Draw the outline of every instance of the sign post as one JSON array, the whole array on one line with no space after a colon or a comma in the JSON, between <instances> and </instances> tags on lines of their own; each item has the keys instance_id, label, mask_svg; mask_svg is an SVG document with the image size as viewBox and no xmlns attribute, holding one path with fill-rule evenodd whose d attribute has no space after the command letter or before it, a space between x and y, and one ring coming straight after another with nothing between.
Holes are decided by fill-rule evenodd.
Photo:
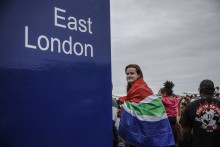
<instances>
[{"instance_id":1,"label":"sign post","mask_svg":"<svg viewBox=\"0 0 220 147\"><path fill-rule=\"evenodd\" d=\"M110 4L109 0L79 0L75 1L69 0L33 0L35 1L22 0L18 1L13 0L1 2L0 8L0 78L0 146L3 147L101 147L112 147L111 94L111 60L110 37Z\"/></svg>"}]
</instances>

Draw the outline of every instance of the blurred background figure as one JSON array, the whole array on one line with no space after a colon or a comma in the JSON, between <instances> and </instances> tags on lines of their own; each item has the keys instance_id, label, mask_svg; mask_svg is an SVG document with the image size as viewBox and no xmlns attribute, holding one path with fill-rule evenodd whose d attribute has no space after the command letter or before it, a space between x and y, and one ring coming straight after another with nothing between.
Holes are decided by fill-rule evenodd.
<instances>
[{"instance_id":1,"label":"blurred background figure","mask_svg":"<svg viewBox=\"0 0 220 147\"><path fill-rule=\"evenodd\" d=\"M219 87L217 87L219 86L215 87L215 94L216 98L219 98Z\"/></svg>"},{"instance_id":2,"label":"blurred background figure","mask_svg":"<svg viewBox=\"0 0 220 147\"><path fill-rule=\"evenodd\" d=\"M189 103L186 107L184 111L182 121L182 125L184 129L184 147L219 147L220 143L220 102L218 99L214 98L215 90L214 83L210 80L204 80L200 83L199 90L200 96L201 98Z\"/></svg>"},{"instance_id":3,"label":"blurred background figure","mask_svg":"<svg viewBox=\"0 0 220 147\"><path fill-rule=\"evenodd\" d=\"M177 119L178 110L180 102L182 101L182 97L178 97L174 95L173 91L174 83L171 81L166 81L163 88L161 88L160 92L162 96L162 98L161 99L164 106L170 123L174 137L174 139L177 146L182 140L183 138L183 132L182 128Z\"/></svg>"}]
</instances>

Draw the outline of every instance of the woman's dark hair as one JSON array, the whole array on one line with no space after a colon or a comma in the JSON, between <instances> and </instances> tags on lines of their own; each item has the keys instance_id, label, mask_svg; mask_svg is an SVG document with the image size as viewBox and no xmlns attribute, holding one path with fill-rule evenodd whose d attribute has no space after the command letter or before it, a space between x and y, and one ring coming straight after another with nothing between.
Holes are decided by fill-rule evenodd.
<instances>
[{"instance_id":1,"label":"woman's dark hair","mask_svg":"<svg viewBox=\"0 0 220 147\"><path fill-rule=\"evenodd\" d=\"M175 85L174 84L172 81L166 81L164 84L164 86L161 90L162 95L163 94L166 93L168 97L169 96L172 96L173 94L173 90L172 90Z\"/></svg>"},{"instance_id":2,"label":"woman's dark hair","mask_svg":"<svg viewBox=\"0 0 220 147\"><path fill-rule=\"evenodd\" d=\"M143 74L141 68L136 64L130 64L126 66L125 69L125 74L128 68L135 68L138 75L140 75L140 78L143 78ZM133 86L129 83L127 83L127 93L131 88Z\"/></svg>"}]
</instances>

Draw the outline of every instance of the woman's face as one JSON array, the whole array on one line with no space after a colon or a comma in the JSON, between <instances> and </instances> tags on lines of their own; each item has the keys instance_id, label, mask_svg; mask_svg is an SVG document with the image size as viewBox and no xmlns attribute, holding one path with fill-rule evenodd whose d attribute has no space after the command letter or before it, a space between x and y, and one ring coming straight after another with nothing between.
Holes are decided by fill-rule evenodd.
<instances>
[{"instance_id":1,"label":"woman's face","mask_svg":"<svg viewBox=\"0 0 220 147\"><path fill-rule=\"evenodd\" d=\"M166 92L165 92L161 93L162 98L163 97L166 97L167 96Z\"/></svg>"},{"instance_id":2,"label":"woman's face","mask_svg":"<svg viewBox=\"0 0 220 147\"><path fill-rule=\"evenodd\" d=\"M127 68L126 73L127 77L126 78L128 83L132 84L140 77L139 73L138 75L135 68Z\"/></svg>"}]
</instances>

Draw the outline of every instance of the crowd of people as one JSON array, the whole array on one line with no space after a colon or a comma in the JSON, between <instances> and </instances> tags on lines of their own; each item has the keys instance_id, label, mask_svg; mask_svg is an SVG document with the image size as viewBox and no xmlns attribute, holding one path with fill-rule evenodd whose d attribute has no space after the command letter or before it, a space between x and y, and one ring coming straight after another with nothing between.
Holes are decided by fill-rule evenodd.
<instances>
[{"instance_id":1,"label":"crowd of people","mask_svg":"<svg viewBox=\"0 0 220 147\"><path fill-rule=\"evenodd\" d=\"M215 87L213 82L208 79L203 79L199 85L199 94L181 96L175 95L173 89L175 85L172 81L165 81L161 87L162 87L156 95L154 93L144 80L141 68L135 64L130 64L125 67L125 71L127 82L127 95L119 98L113 98L114 105L117 105L117 111L118 125L114 119L113 130L114 133L113 138L113 146L116 147L164 147L218 147L220 144L220 105L219 86ZM164 129L157 127L152 127L148 131L149 127L144 128L139 126L137 122L129 122L124 129L128 128L132 125L135 125L135 129L143 131L145 134L141 136L141 142L140 139L140 134L132 132L134 130L129 130L129 137L124 137L127 135L120 135L120 126L124 126L124 120L128 119L122 111L129 111L133 115L141 115L141 113L149 114L153 112L154 108L158 110L158 107L162 107L159 109L167 114L159 113L156 115L161 115L161 119L157 119L158 122L162 122ZM156 101L153 96L157 96L163 105L159 105L154 102L150 105L142 105L142 107L136 108L126 109L124 105L129 103L137 105L144 101L147 103L149 102ZM152 135L152 141L146 133L151 132L149 131L157 132L161 131L161 137L156 138ZM141 119L142 123L147 119L151 118L152 120L155 118L143 115ZM171 132L172 136L168 135L164 141L162 134L166 131L165 135ZM164 120L168 119L169 125L165 126ZM144 106L151 107L150 108L144 108ZM123 122L119 120L123 118ZM128 106L132 108L132 105ZM147 124L151 126L151 123Z\"/></svg>"}]
</instances>

